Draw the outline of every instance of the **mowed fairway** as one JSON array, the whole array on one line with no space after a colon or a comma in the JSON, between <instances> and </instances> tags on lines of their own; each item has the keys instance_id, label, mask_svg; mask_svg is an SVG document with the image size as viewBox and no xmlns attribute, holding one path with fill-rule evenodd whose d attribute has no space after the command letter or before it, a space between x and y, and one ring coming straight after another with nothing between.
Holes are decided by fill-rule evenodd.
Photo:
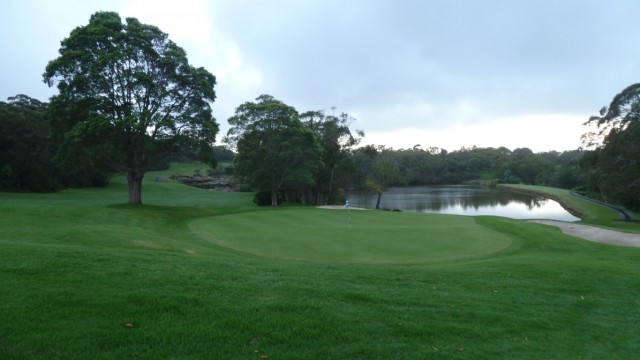
<instances>
[{"instance_id":1,"label":"mowed fairway","mask_svg":"<svg viewBox=\"0 0 640 360\"><path fill-rule=\"evenodd\" d=\"M144 206L128 207L125 179L116 176L107 188L64 191L56 194L0 194L0 359L462 359L634 359L640 352L640 249L604 245L570 237L549 226L496 217L470 217L374 211L351 211L351 228L347 211L298 206L259 208L252 204L252 194L214 192L188 187L165 179L171 171L148 174L143 189ZM624 230L639 232L639 224L626 224ZM191 174L194 166L181 165L181 170Z\"/></svg>"},{"instance_id":2,"label":"mowed fairway","mask_svg":"<svg viewBox=\"0 0 640 360\"><path fill-rule=\"evenodd\" d=\"M271 258L326 262L375 263L431 263L483 256L503 249L511 245L511 238L496 231L476 225L475 220L470 217L439 215L427 216L420 214L373 211L355 211L308 208L293 208L267 212L261 212L205 218L190 223L190 229L202 238L219 245L252 255Z\"/></svg>"}]
</instances>

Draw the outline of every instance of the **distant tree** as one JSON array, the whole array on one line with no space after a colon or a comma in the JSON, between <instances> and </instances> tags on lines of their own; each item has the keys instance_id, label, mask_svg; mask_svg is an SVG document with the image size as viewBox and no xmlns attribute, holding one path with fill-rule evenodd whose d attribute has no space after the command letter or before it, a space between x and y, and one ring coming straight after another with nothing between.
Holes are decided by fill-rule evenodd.
<instances>
[{"instance_id":1,"label":"distant tree","mask_svg":"<svg viewBox=\"0 0 640 360\"><path fill-rule=\"evenodd\" d=\"M222 145L218 145L213 147L213 153L215 157L217 162L232 162L234 158L236 155L232 150L227 147Z\"/></svg>"},{"instance_id":2,"label":"distant tree","mask_svg":"<svg viewBox=\"0 0 640 360\"><path fill-rule=\"evenodd\" d=\"M378 156L373 162L370 175L367 180L367 187L377 193L377 198L375 208L379 210L382 195L387 189L391 185L398 182L400 177L397 164L390 158L382 156Z\"/></svg>"},{"instance_id":3,"label":"distant tree","mask_svg":"<svg viewBox=\"0 0 640 360\"><path fill-rule=\"evenodd\" d=\"M560 152L556 151L552 151L540 153L539 156L547 161L551 162L554 166L553 172L546 180L546 185L556 187L567 189L573 189L582 185L582 180L580 162L585 152L579 149L577 150L573 150Z\"/></svg>"},{"instance_id":4,"label":"distant tree","mask_svg":"<svg viewBox=\"0 0 640 360\"><path fill-rule=\"evenodd\" d=\"M0 189L7 191L32 191L36 192L55 191L59 186L55 174L53 160L54 146L51 142L49 128L45 115L47 104L22 94L8 98L8 102L0 102Z\"/></svg>"},{"instance_id":5,"label":"distant tree","mask_svg":"<svg viewBox=\"0 0 640 360\"><path fill-rule=\"evenodd\" d=\"M402 178L397 162L397 157L398 153L392 149L381 146L366 145L357 149L352 153L352 157L355 170L354 174L354 178L358 179L360 183L356 188L364 189L368 193L375 193L377 196L375 208L379 210L382 195L390 185L406 185L406 179Z\"/></svg>"},{"instance_id":6,"label":"distant tree","mask_svg":"<svg viewBox=\"0 0 640 360\"><path fill-rule=\"evenodd\" d=\"M283 190L299 190L313 185L315 174L322 165L322 149L313 131L303 125L295 108L285 104L269 95L261 95L253 102L246 102L237 108L235 114L228 121L231 126L226 137L225 141L238 151L234 161L236 175L247 181L255 188L261 191L269 191L271 195L271 206L278 206L278 193Z\"/></svg>"},{"instance_id":7,"label":"distant tree","mask_svg":"<svg viewBox=\"0 0 640 360\"><path fill-rule=\"evenodd\" d=\"M129 203L142 204L142 180L149 166L154 160L171 152L177 144L186 142L209 145L214 142L218 127L211 113L211 104L215 99L215 77L204 68L195 68L189 65L185 51L170 40L167 35L154 26L142 24L136 18L127 18L124 25L116 12L98 12L91 16L88 25L76 28L61 43L60 56L49 62L43 75L44 81L50 86L57 84L59 92L51 101L56 110L70 106L86 108L86 118L81 119L65 132L66 137L80 139L94 138L119 149L118 158L112 160L112 164L126 172L129 190Z\"/></svg>"},{"instance_id":8,"label":"distant tree","mask_svg":"<svg viewBox=\"0 0 640 360\"><path fill-rule=\"evenodd\" d=\"M629 86L615 96L608 107L603 108L598 116L592 116L587 123L595 125L599 131L595 134L586 134L583 138L588 145L595 145L596 149L583 164L587 167L591 177L589 182L591 193L599 194L606 200L622 204L632 210L640 210L640 82Z\"/></svg>"},{"instance_id":9,"label":"distant tree","mask_svg":"<svg viewBox=\"0 0 640 360\"><path fill-rule=\"evenodd\" d=\"M545 184L549 178L553 175L554 169L554 164L543 156L535 153L528 148L517 148L511 153L509 162L505 167L510 170L509 177L506 177L507 172L504 172L503 179L506 182L513 182L516 178L527 184Z\"/></svg>"}]
</instances>

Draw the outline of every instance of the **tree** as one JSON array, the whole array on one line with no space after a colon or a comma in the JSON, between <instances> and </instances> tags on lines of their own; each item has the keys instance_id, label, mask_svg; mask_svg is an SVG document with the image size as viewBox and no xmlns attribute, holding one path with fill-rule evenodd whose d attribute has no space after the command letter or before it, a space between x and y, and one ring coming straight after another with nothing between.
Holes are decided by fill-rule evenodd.
<instances>
[{"instance_id":1,"label":"tree","mask_svg":"<svg viewBox=\"0 0 640 360\"><path fill-rule=\"evenodd\" d=\"M89 118L92 111L86 102L78 101L72 102L59 99L48 106L47 118L51 131L51 139L54 143L56 148L54 159L56 166L56 176L64 187L102 187L107 185L112 175L118 167L114 162L119 152L117 141L106 141L104 134L93 132L86 132L82 137L69 135L70 131L77 125Z\"/></svg>"},{"instance_id":2,"label":"tree","mask_svg":"<svg viewBox=\"0 0 640 360\"><path fill-rule=\"evenodd\" d=\"M243 179L247 180L249 184L261 191L269 191L271 195L271 206L278 206L278 194L282 189L297 190L314 185L314 176L322 164L322 150L313 131L303 125L295 108L287 105L269 95L261 95L253 102L247 102L237 107L235 114L228 121L231 126L225 141L237 149L237 155L234 160L236 174Z\"/></svg>"},{"instance_id":3,"label":"tree","mask_svg":"<svg viewBox=\"0 0 640 360\"><path fill-rule=\"evenodd\" d=\"M586 133L582 140L587 140L587 145L597 145L596 149L583 164L589 167L591 178L589 182L591 193L601 195L604 200L620 203L632 210L640 210L640 82L629 86L615 96L608 107L602 108L598 116L592 116L587 123L595 125L599 131L596 135ZM597 139L601 139L600 143Z\"/></svg>"},{"instance_id":4,"label":"tree","mask_svg":"<svg viewBox=\"0 0 640 360\"><path fill-rule=\"evenodd\" d=\"M370 189L375 191L378 195L375 208L379 209L382 195L389 185L396 183L400 181L399 173L397 165L394 161L387 157L383 156L378 156L374 161L371 168L371 174L367 181L367 187Z\"/></svg>"},{"instance_id":5,"label":"tree","mask_svg":"<svg viewBox=\"0 0 640 360\"><path fill-rule=\"evenodd\" d=\"M375 208L379 209L382 195L390 185L399 184L406 185L408 179L402 179L398 166L394 158L396 154L392 149L388 149L383 146L366 145L357 149L352 155L354 165L357 170L353 176L360 181L359 188L364 188L368 193L372 192L377 194L377 198Z\"/></svg>"},{"instance_id":6,"label":"tree","mask_svg":"<svg viewBox=\"0 0 640 360\"><path fill-rule=\"evenodd\" d=\"M222 145L218 145L213 147L213 153L216 159L216 161L223 162L232 162L234 158L236 155L232 150L228 149L228 147Z\"/></svg>"},{"instance_id":7,"label":"tree","mask_svg":"<svg viewBox=\"0 0 640 360\"><path fill-rule=\"evenodd\" d=\"M353 136L348 126L356 119L343 112L339 116L331 115L326 115L321 111L309 111L302 114L300 117L306 127L314 131L322 147L323 153L323 165L317 173L315 179L315 186L313 190L313 203L320 205L324 205L335 202L337 193L335 183L337 175L336 173L340 164L348 155L349 151L359 143L364 136L364 132L360 130L356 131L357 136Z\"/></svg>"},{"instance_id":8,"label":"tree","mask_svg":"<svg viewBox=\"0 0 640 360\"><path fill-rule=\"evenodd\" d=\"M21 94L8 98L8 103L0 102L0 189L11 191L32 191L39 192L54 191L60 187L56 180L53 161L54 146L50 140L50 132L45 116L47 104Z\"/></svg>"},{"instance_id":9,"label":"tree","mask_svg":"<svg viewBox=\"0 0 640 360\"><path fill-rule=\"evenodd\" d=\"M142 179L148 167L155 159L168 153L179 143L213 144L218 127L211 113L211 104L215 99L215 77L203 68L195 68L188 63L185 51L170 40L167 35L154 26L143 24L134 18L127 18L123 25L119 14L112 12L98 12L91 16L88 25L76 28L61 43L60 56L49 62L43 75L44 81L50 86L57 84L59 94L51 98L52 104L60 104L59 108L80 104L87 109L86 116L67 130L65 136L78 139L97 138L107 143L115 144L119 150L117 159L113 159L113 164L127 173L130 204L141 204Z\"/></svg>"},{"instance_id":10,"label":"tree","mask_svg":"<svg viewBox=\"0 0 640 360\"><path fill-rule=\"evenodd\" d=\"M640 82L629 86L615 96L608 107L603 107L598 115L590 117L586 124L595 125L597 132L583 135L583 142L587 145L595 146L595 149L584 155L581 165L588 175L587 184L589 193L594 196L598 196L606 201L617 203L627 207L632 210L640 210Z\"/></svg>"}]
</instances>

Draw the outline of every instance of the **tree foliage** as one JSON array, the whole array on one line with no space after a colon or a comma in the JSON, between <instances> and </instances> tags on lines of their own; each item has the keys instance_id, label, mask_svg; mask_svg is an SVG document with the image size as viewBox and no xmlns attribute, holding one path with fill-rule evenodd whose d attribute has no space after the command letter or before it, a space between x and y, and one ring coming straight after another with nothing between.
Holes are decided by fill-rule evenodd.
<instances>
[{"instance_id":1,"label":"tree foliage","mask_svg":"<svg viewBox=\"0 0 640 360\"><path fill-rule=\"evenodd\" d=\"M52 98L52 108L58 116L71 109L81 109L84 117L65 123L61 130L66 138L82 140L99 139L101 146L118 148L117 157L111 158L111 165L126 172L129 185L129 203L141 204L141 186L145 171L158 158L172 151L177 144L187 142L209 146L214 142L218 128L211 112L211 104L215 99L215 77L203 68L195 68L188 63L185 51L170 40L167 35L154 26L143 24L134 18L127 18L124 24L116 12L99 12L92 15L88 25L76 28L61 43L60 56L49 62L43 75L45 82L50 86L56 84L60 93Z\"/></svg>"},{"instance_id":2,"label":"tree foliage","mask_svg":"<svg viewBox=\"0 0 640 360\"><path fill-rule=\"evenodd\" d=\"M386 186L459 184L479 181L484 184L509 183L525 183L570 188L581 185L581 170L579 163L583 151L536 153L527 148L519 148L512 151L506 148L463 148L450 152L436 148L423 148L417 145L412 148L395 150L391 148L368 145L351 152L350 159L352 176L347 188L362 189L371 188L366 180L372 176L373 166L378 158L394 165L396 174L385 181ZM383 168L391 169L388 165Z\"/></svg>"},{"instance_id":3,"label":"tree foliage","mask_svg":"<svg viewBox=\"0 0 640 360\"><path fill-rule=\"evenodd\" d=\"M102 132L85 132L81 137L70 131L91 117L91 109L87 101L67 101L63 98L59 98L50 104L47 111L47 118L49 122L51 131L51 138L57 147L54 157L58 177L64 187L75 187L106 186L111 176L119 167L114 163L118 157L119 152L118 145L113 136L105 136L106 129Z\"/></svg>"},{"instance_id":4,"label":"tree foliage","mask_svg":"<svg viewBox=\"0 0 640 360\"><path fill-rule=\"evenodd\" d=\"M285 104L269 95L261 95L253 102L246 102L237 107L235 114L228 121L231 126L225 141L238 150L234 162L236 175L247 181L255 188L261 191L269 191L271 195L271 206L278 206L278 193L284 190L294 192L302 191L314 184L314 176L322 164L322 150L313 131L303 125L295 108Z\"/></svg>"},{"instance_id":5,"label":"tree foliage","mask_svg":"<svg viewBox=\"0 0 640 360\"><path fill-rule=\"evenodd\" d=\"M26 191L43 192L56 190L60 186L55 176L55 170L53 159L54 145L51 141L49 134L49 127L45 118L46 104L22 94L8 98L8 102L0 102L0 189L7 191Z\"/></svg>"},{"instance_id":6,"label":"tree foliage","mask_svg":"<svg viewBox=\"0 0 640 360\"><path fill-rule=\"evenodd\" d=\"M589 134L584 135L588 145L597 145L596 149L583 159L582 165L589 171L588 187L592 195L598 195L604 200L621 204L632 210L640 210L640 83L629 86L615 96L608 107L603 107L598 116L592 116L587 123L596 125L598 130L596 136Z\"/></svg>"},{"instance_id":7,"label":"tree foliage","mask_svg":"<svg viewBox=\"0 0 640 360\"><path fill-rule=\"evenodd\" d=\"M324 205L337 202L338 192L338 186L344 185L344 178L349 176L349 174L340 172L341 167L352 149L359 144L364 135L363 131L357 130L355 135L350 131L349 125L356 120L344 112L339 115L325 115L323 111L309 111L301 114L301 119L307 128L311 129L316 135L323 150L322 155L323 165L315 175L315 184L311 190L310 198L310 202L319 205Z\"/></svg>"}]
</instances>

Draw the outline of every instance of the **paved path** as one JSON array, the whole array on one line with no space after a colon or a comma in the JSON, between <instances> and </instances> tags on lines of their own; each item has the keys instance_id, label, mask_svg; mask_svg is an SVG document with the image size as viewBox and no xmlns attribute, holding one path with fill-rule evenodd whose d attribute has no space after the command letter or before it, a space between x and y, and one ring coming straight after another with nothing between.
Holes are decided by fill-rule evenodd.
<instances>
[{"instance_id":1,"label":"paved path","mask_svg":"<svg viewBox=\"0 0 640 360\"><path fill-rule=\"evenodd\" d=\"M629 246L636 247L640 247L640 234L636 234L628 233L605 229L593 226L583 225L566 222L551 220L530 220L530 222L534 222L558 227L566 234L582 238L591 241L615 245Z\"/></svg>"}]
</instances>

